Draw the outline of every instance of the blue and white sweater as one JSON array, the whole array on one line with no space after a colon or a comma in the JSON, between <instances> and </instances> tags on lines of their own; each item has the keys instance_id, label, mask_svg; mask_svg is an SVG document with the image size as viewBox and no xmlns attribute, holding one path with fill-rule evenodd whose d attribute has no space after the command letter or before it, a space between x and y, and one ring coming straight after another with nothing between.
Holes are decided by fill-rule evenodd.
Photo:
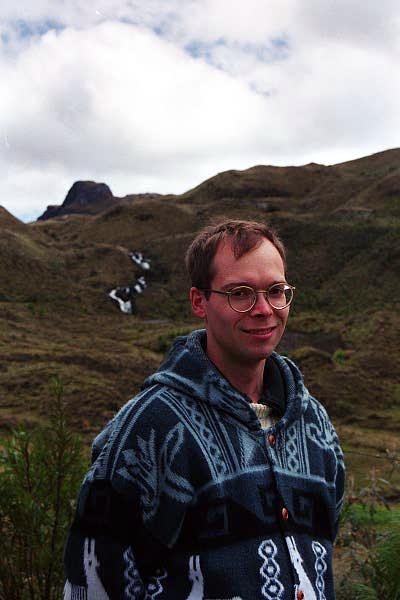
<instances>
[{"instance_id":1,"label":"blue and white sweater","mask_svg":"<svg viewBox=\"0 0 400 600\"><path fill-rule=\"evenodd\" d=\"M344 489L344 462L337 436L324 409L308 392L298 369L290 360L275 353L269 359L280 372L286 394L286 408L282 417L267 430L263 429L247 398L231 386L210 361L203 349L206 333L202 330L177 339L168 357L159 370L147 379L140 394L126 404L94 442L92 466L82 485L75 520L71 528L65 551L65 600L129 600L286 600L304 596L306 600L332 600L334 596L332 568L332 546L337 530Z\"/></svg>"}]
</instances>

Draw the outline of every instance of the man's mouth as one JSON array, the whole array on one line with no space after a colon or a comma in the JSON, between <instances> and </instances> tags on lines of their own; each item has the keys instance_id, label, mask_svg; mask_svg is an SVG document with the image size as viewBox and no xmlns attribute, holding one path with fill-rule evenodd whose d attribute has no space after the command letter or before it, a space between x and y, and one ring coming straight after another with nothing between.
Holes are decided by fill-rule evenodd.
<instances>
[{"instance_id":1,"label":"man's mouth","mask_svg":"<svg viewBox=\"0 0 400 600\"><path fill-rule=\"evenodd\" d=\"M270 327L259 329L261 328L255 329L248 329L244 330L245 332L246 333L254 335L260 335L260 336L269 334L276 329L277 326L275 325Z\"/></svg>"}]
</instances>

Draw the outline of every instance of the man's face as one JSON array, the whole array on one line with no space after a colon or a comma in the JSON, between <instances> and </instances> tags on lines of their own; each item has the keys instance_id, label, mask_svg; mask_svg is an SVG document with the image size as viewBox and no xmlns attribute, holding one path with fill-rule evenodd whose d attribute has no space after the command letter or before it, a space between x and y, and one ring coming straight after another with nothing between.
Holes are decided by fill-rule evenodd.
<instances>
[{"instance_id":1,"label":"man's face","mask_svg":"<svg viewBox=\"0 0 400 600\"><path fill-rule=\"evenodd\" d=\"M245 365L254 366L263 361L272 353L283 335L289 312L289 308L278 310L269 305L263 294L257 294L257 302L251 310L245 313L235 312L229 305L227 296L212 293L207 301L204 292L192 287L191 292L191 300L194 313L205 320L207 335L207 355L225 375L233 368L245 367ZM258 289L266 290L274 283L286 281L283 260L273 244L265 239L261 244L238 259L235 258L230 244L221 244L216 253L213 264L215 274L211 282L211 289L228 291L237 285L246 285Z\"/></svg>"}]
</instances>

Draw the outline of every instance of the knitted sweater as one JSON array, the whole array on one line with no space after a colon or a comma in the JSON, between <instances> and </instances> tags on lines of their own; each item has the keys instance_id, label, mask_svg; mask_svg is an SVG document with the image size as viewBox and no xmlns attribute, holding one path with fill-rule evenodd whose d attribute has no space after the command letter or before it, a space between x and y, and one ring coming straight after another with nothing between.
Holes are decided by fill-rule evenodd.
<instances>
[{"instance_id":1,"label":"knitted sweater","mask_svg":"<svg viewBox=\"0 0 400 600\"><path fill-rule=\"evenodd\" d=\"M81 487L76 516L66 545L65 558L66 581L63 599L208 600L286 600L304 596L306 600L332 600L334 596L332 569L332 544L336 535L344 488L344 463L338 439L325 410L308 392L298 369L290 360L275 353L268 358L280 372L286 393L286 409L282 417L267 429L263 428L247 397L231 386L210 361L203 349L206 333L202 330L177 339L169 355L159 370L146 380L142 392L124 406L94 442L92 466Z\"/></svg>"}]
</instances>

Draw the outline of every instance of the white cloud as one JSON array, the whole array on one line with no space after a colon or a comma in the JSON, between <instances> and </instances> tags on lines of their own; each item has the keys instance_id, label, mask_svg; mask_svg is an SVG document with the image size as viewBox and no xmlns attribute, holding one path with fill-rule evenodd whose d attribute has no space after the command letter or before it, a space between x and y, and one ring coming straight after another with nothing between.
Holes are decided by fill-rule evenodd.
<instances>
[{"instance_id":1,"label":"white cloud","mask_svg":"<svg viewBox=\"0 0 400 600\"><path fill-rule=\"evenodd\" d=\"M144 162L168 159L168 153L184 158L188 154L201 156L209 151L210 140L216 150L236 141L244 113L248 111L242 138L244 144L251 143L251 133L257 129L257 116L261 117L264 111L263 101L251 92L245 84L185 54L182 50L146 31L119 23L108 23L84 32L68 29L59 33L47 32L37 43L26 49L2 75L15 83L1 101L3 114L9 114L6 132L11 160L31 158L33 165L49 161L76 168L83 163L108 170L128 168ZM12 109L22 100L18 112Z\"/></svg>"},{"instance_id":2,"label":"white cloud","mask_svg":"<svg viewBox=\"0 0 400 600\"><path fill-rule=\"evenodd\" d=\"M108 183L115 195L147 191L180 193L224 169L246 168L255 164L301 164L311 161L335 163L399 145L399 100L400 8L395 0L367 1L361 5L358 1L288 0L230 0L101 0L93 5L78 0L21 2L4 1L0 8L0 76L3 84L0 99L0 168L3 189L2 204L15 215L26 219L40 214L48 204L62 202L71 184L78 179L92 179Z\"/></svg>"},{"instance_id":3,"label":"white cloud","mask_svg":"<svg viewBox=\"0 0 400 600\"><path fill-rule=\"evenodd\" d=\"M380 50L390 53L399 51L399 24L400 12L397 0L383 0L376 2L369 0L362 3L358 0L335 0L335 2L316 0L304 0L296 5L296 11L292 14L299 25L299 31L303 31L312 41L320 37L326 44L332 40L359 47L364 47L370 52Z\"/></svg>"}]
</instances>

